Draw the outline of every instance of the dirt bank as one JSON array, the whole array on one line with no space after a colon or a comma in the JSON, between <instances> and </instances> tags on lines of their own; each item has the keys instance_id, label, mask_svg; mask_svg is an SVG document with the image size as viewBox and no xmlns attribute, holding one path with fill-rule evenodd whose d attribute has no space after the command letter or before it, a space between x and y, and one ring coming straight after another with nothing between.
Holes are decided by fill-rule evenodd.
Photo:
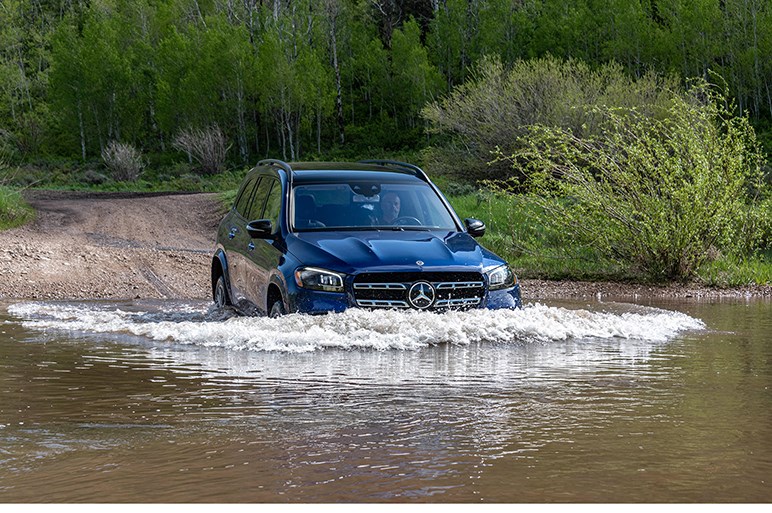
<instances>
[{"instance_id":1,"label":"dirt bank","mask_svg":"<svg viewBox=\"0 0 772 513\"><path fill-rule=\"evenodd\" d=\"M210 296L209 266L216 227L222 213L215 194L172 195L111 193L101 194L43 191L32 191L26 194L27 200L38 212L34 222L24 227L0 233L0 298L59 299L206 298Z\"/></svg>"},{"instance_id":2,"label":"dirt bank","mask_svg":"<svg viewBox=\"0 0 772 513\"><path fill-rule=\"evenodd\" d=\"M0 299L206 299L211 296L209 270L216 229L223 212L215 194L166 195L162 194L106 194L40 191L31 191L25 196L37 212L36 220L27 226L0 233ZM669 286L661 287L606 283L558 282L535 280L522 280L523 296L526 301L555 298L624 298L637 299L649 297L716 298L772 297L772 286L729 289L714 289L696 286Z\"/></svg>"}]
</instances>

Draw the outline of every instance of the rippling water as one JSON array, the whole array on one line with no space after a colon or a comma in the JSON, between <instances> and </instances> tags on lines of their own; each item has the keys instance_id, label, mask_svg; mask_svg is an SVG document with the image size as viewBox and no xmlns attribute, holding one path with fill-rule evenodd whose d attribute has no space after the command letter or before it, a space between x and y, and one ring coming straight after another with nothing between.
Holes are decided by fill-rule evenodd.
<instances>
[{"instance_id":1,"label":"rippling water","mask_svg":"<svg viewBox=\"0 0 772 513\"><path fill-rule=\"evenodd\" d=\"M213 310L205 303L16 303L0 307L0 499L5 501L176 502L300 502L375 501L470 502L769 501L772 464L771 360L772 304L765 302L718 304L669 304L662 308L614 303L530 305L520 311L480 311L442 314L356 311L315 317L294 314L280 319L244 318Z\"/></svg>"}]
</instances>

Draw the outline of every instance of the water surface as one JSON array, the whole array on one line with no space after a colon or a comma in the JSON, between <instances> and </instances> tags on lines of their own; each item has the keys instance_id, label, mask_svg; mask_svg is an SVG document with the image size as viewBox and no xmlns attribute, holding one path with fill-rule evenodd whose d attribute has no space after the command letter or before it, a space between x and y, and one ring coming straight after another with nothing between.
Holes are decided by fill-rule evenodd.
<instances>
[{"instance_id":1,"label":"water surface","mask_svg":"<svg viewBox=\"0 0 772 513\"><path fill-rule=\"evenodd\" d=\"M281 319L245 318L211 310L206 303L89 302L73 303L13 303L0 305L0 499L4 502L627 502L770 502L772 469L772 302L766 301L714 303L678 302L649 305L614 303L533 304L517 312L471 312L442 314L355 311L319 317L292 315Z\"/></svg>"}]
</instances>

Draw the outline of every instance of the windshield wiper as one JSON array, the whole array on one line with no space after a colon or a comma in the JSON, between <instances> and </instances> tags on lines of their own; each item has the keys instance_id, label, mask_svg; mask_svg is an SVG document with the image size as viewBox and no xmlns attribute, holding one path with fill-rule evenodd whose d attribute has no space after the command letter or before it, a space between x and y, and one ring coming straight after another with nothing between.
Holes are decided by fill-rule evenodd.
<instances>
[{"instance_id":1,"label":"windshield wiper","mask_svg":"<svg viewBox=\"0 0 772 513\"><path fill-rule=\"evenodd\" d=\"M422 226L407 225L405 226L380 226L374 227L372 228L378 230L391 231L431 231L433 228Z\"/></svg>"}]
</instances>

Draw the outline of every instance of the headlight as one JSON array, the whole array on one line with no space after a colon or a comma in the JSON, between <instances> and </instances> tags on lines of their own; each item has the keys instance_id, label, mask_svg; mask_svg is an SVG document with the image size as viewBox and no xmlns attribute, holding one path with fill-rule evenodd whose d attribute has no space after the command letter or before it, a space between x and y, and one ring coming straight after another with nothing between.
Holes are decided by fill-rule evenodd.
<instances>
[{"instance_id":1,"label":"headlight","mask_svg":"<svg viewBox=\"0 0 772 513\"><path fill-rule=\"evenodd\" d=\"M295 270L295 279L298 286L304 288L332 292L344 292L343 281L343 275L330 271L317 268L308 267Z\"/></svg>"},{"instance_id":2,"label":"headlight","mask_svg":"<svg viewBox=\"0 0 772 513\"><path fill-rule=\"evenodd\" d=\"M503 265L486 272L488 278L489 286L489 290L496 290L511 287L516 283L516 278L514 274L508 266L509 265Z\"/></svg>"}]
</instances>

